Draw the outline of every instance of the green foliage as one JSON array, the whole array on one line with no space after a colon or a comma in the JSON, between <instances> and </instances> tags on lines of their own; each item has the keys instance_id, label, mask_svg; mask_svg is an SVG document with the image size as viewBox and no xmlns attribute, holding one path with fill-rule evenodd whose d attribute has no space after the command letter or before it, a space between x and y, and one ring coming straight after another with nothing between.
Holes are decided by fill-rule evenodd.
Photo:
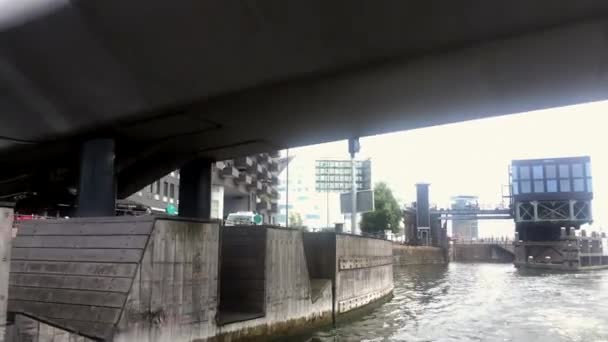
<instances>
[{"instance_id":1,"label":"green foliage","mask_svg":"<svg viewBox=\"0 0 608 342\"><path fill-rule=\"evenodd\" d=\"M392 230L392 232L397 233L399 229L399 225L402 219L402 212L390 189L386 183L380 182L375 185L374 194L374 202L375 210L372 212L366 213L362 215L361 226L361 231L369 233L374 233L381 232L385 230Z\"/></svg>"},{"instance_id":2,"label":"green foliage","mask_svg":"<svg viewBox=\"0 0 608 342\"><path fill-rule=\"evenodd\" d=\"M301 216L300 213L295 212L291 212L289 215L289 227L294 228L299 228L303 226L303 221Z\"/></svg>"}]
</instances>

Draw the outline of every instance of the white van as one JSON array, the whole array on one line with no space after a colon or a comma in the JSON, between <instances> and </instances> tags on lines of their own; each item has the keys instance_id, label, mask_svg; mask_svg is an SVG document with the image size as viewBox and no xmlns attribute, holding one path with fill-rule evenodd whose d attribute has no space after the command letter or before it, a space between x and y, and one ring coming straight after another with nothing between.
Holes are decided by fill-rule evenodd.
<instances>
[{"instance_id":1,"label":"white van","mask_svg":"<svg viewBox=\"0 0 608 342\"><path fill-rule=\"evenodd\" d=\"M255 225L254 218L256 214L252 212L237 212L235 213L231 213L228 215L226 220L224 224L226 226L251 225Z\"/></svg>"}]
</instances>

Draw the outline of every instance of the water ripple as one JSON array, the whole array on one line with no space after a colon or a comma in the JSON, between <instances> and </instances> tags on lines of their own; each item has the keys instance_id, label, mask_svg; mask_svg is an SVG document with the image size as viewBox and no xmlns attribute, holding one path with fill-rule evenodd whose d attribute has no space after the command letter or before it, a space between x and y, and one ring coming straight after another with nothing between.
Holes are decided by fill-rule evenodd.
<instances>
[{"instance_id":1,"label":"water ripple","mask_svg":"<svg viewBox=\"0 0 608 342\"><path fill-rule=\"evenodd\" d=\"M398 341L419 342L486 341L533 341L577 342L608 341L608 271L601 271L578 273L556 273L533 271L520 271L507 264L466 264L454 263L447 266L423 266L396 268L394 272L395 282L394 296L392 300L364 317L336 328L318 332L308 341Z\"/></svg>"}]
</instances>

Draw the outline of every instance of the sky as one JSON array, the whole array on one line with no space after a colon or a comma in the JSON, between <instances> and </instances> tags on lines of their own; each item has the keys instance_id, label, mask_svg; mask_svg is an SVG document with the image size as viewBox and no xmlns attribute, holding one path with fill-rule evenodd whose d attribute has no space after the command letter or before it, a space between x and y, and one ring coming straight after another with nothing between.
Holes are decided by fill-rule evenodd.
<instances>
[{"instance_id":1,"label":"sky","mask_svg":"<svg viewBox=\"0 0 608 342\"><path fill-rule=\"evenodd\" d=\"M550 158L587 155L591 157L594 195L593 210L594 230L603 230L601 226L608 227L608 101L603 101L572 106L562 107L452 124L360 138L361 151L356 158L372 158L372 177L374 182L386 182L401 204L410 203L415 200L415 184L419 182L430 182L430 202L448 208L451 195L478 195L480 205L488 204L495 205L501 203L503 187L506 194L508 181L508 168L512 159ZM346 140L291 149L289 154L301 158L311 159L332 158L349 158ZM480 223L481 236L508 234L512 231L512 222Z\"/></svg>"}]
</instances>

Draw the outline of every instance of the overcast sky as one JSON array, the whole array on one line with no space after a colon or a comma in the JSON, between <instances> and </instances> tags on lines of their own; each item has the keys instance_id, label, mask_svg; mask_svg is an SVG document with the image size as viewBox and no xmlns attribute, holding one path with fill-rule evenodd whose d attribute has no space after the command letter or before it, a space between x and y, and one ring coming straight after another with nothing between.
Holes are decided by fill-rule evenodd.
<instances>
[{"instance_id":1,"label":"overcast sky","mask_svg":"<svg viewBox=\"0 0 608 342\"><path fill-rule=\"evenodd\" d=\"M431 201L441 207L447 207L451 196L462 194L479 196L481 204L496 204L501 202L501 188L508 183L508 167L512 159L546 158L589 155L591 159L595 200L593 205L594 225L597 230L601 226L608 227L608 101L524 113L368 137L361 138L361 151L358 158L372 158L373 182L383 181L389 184L400 203L408 203L415 200L415 182L431 182ZM302 158L349 158L346 140L330 143L291 149L290 153ZM487 223L487 231L493 231ZM492 235L486 231L485 236Z\"/></svg>"}]
</instances>

